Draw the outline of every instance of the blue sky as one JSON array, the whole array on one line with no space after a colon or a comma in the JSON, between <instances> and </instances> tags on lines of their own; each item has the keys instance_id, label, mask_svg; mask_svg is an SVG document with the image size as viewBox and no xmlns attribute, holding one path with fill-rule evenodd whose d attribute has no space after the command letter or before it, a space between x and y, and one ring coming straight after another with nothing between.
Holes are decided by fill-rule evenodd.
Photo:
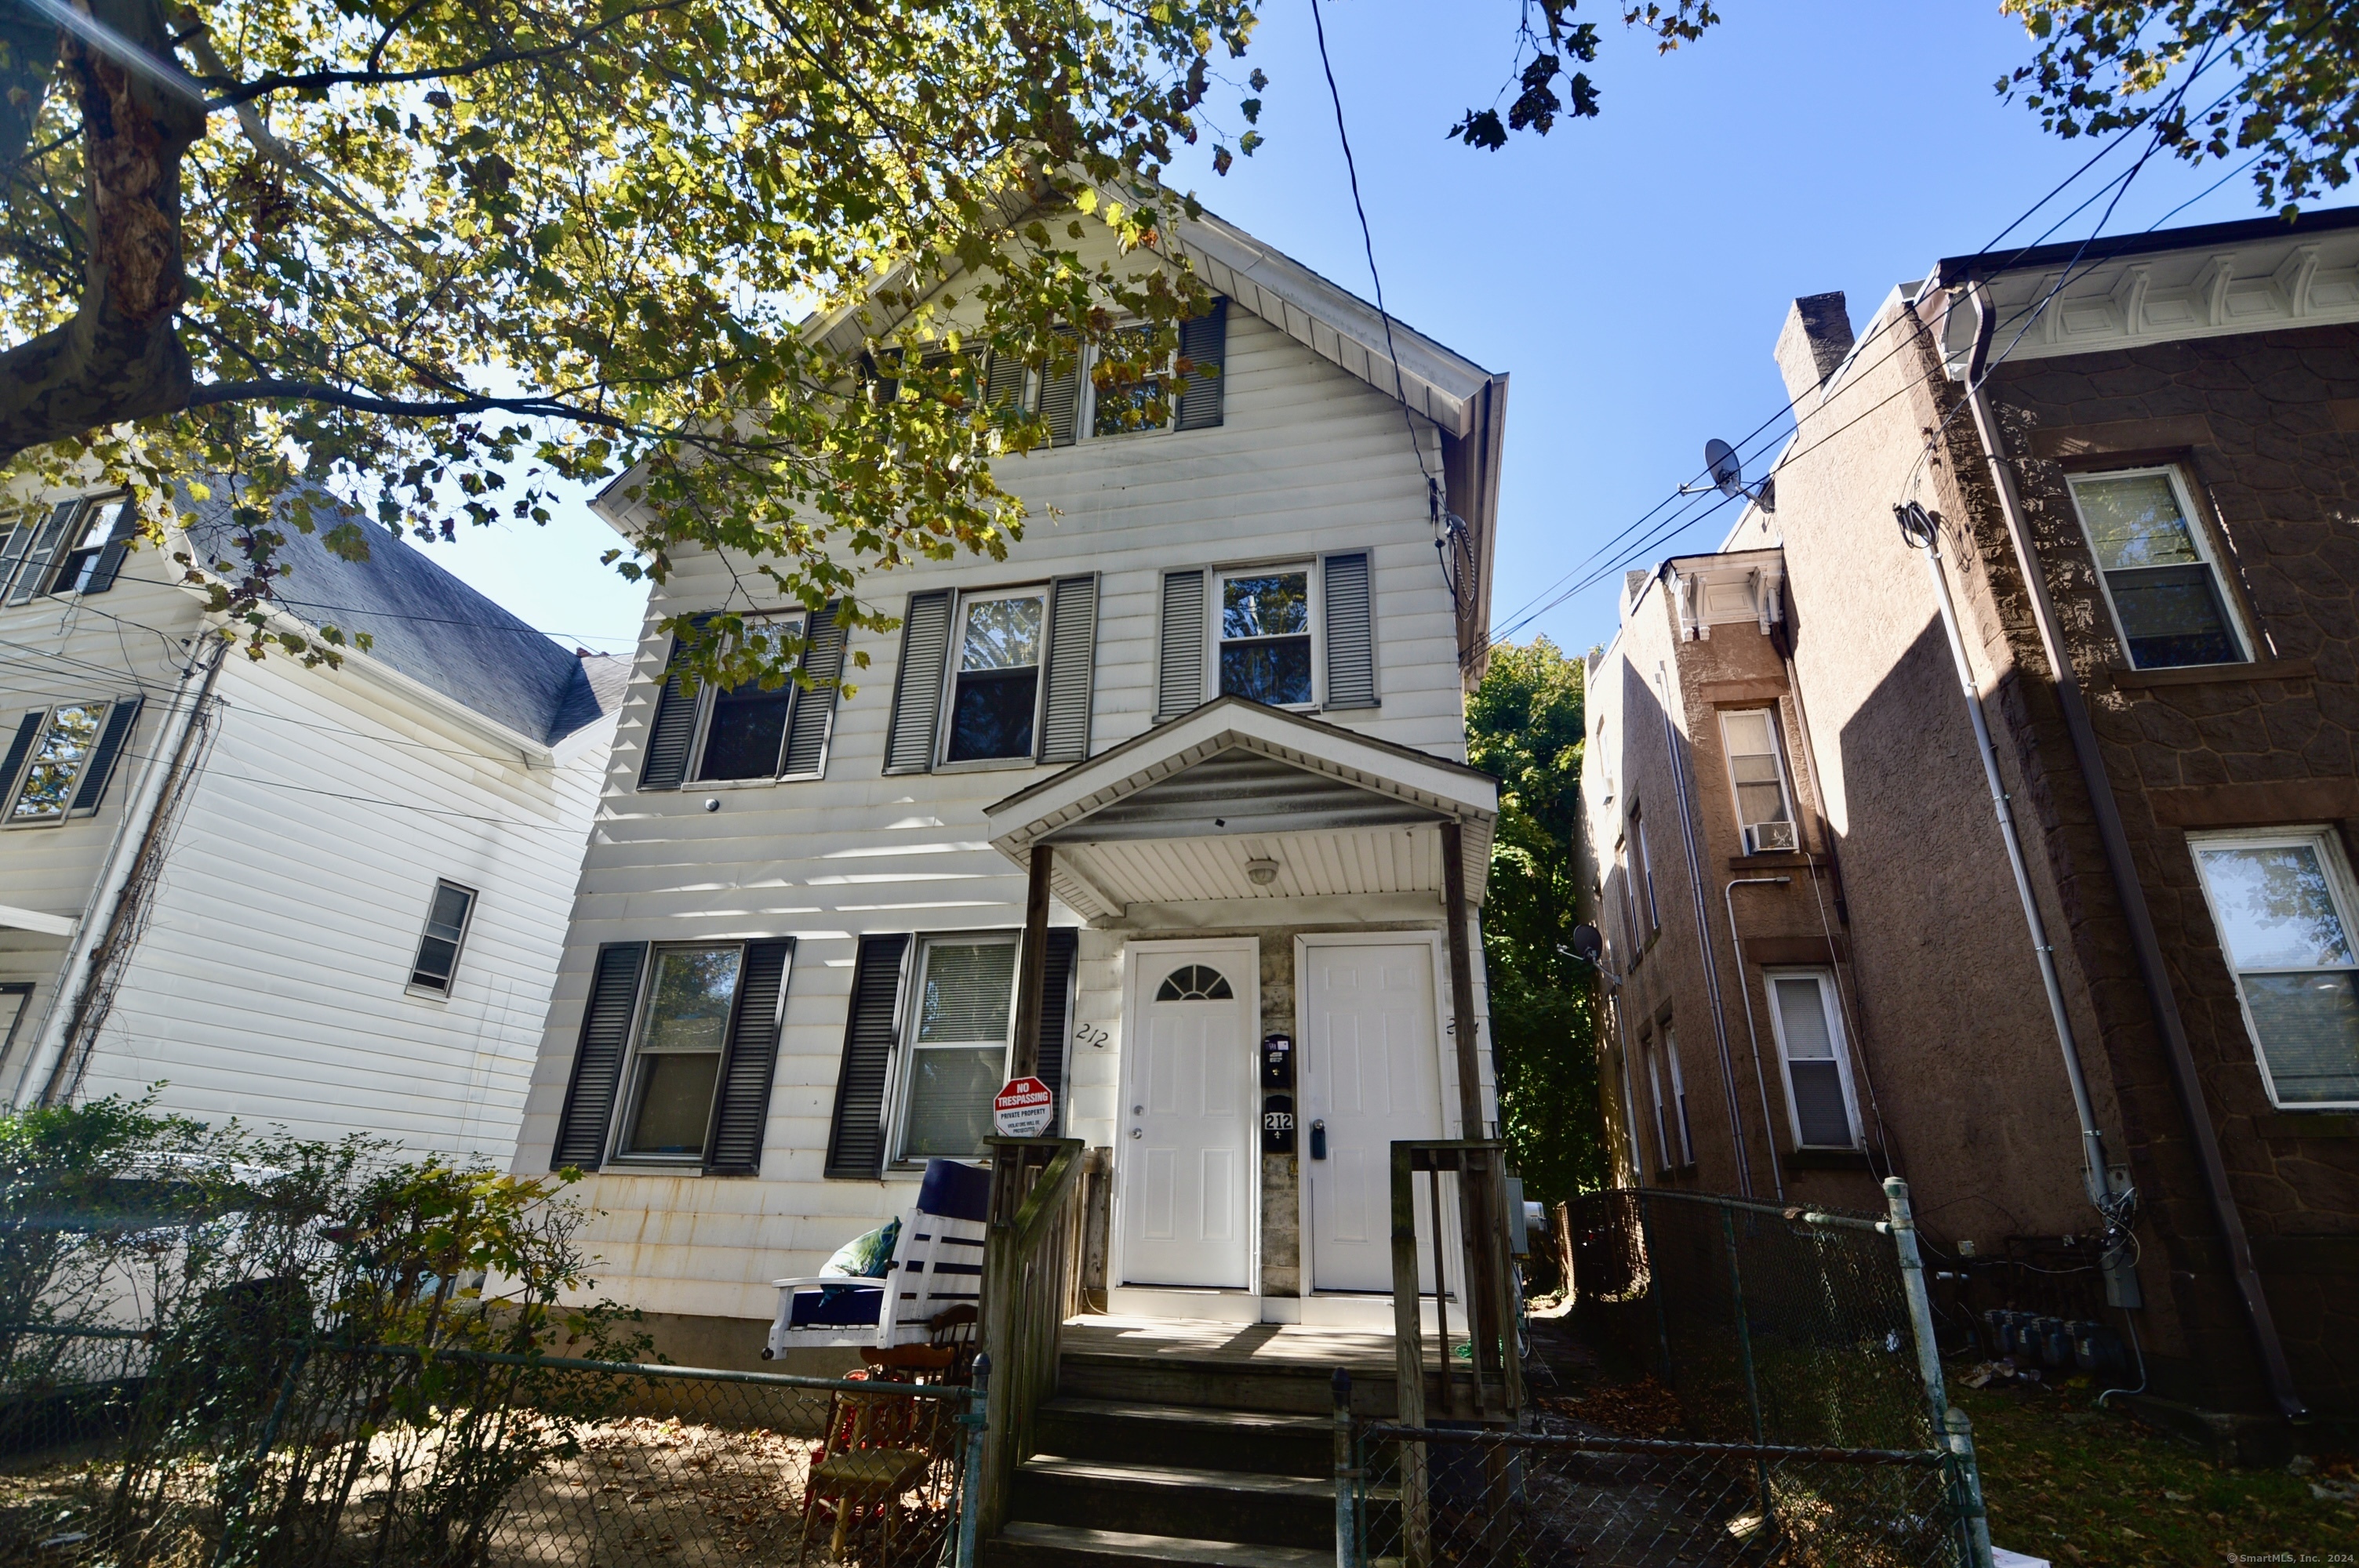
<instances>
[{"instance_id":1,"label":"blue sky","mask_svg":"<svg viewBox=\"0 0 2359 1568\"><path fill-rule=\"evenodd\" d=\"M1792 297L1843 289L1857 322L1900 280L1921 278L1939 256L1977 250L2095 150L2045 135L2022 106L2000 102L1992 84L2029 53L2020 27L1983 0L1724 0L1725 25L1669 57L1621 27L1613 0L1591 0L1604 43L1590 73L1601 89L1603 114L1484 154L1445 140L1442 132L1469 104L1486 105L1508 71L1516 0L1326 0L1327 32L1389 308L1400 319L1512 380L1494 597L1500 626L1696 471L1706 438L1739 438L1785 404L1770 350ZM1177 175L1223 216L1364 296L1369 279L1306 0L1268 0L1247 69L1267 72L1263 148L1218 178L1202 156ZM635 643L644 596L596 561L614 536L577 502L548 527L467 530L435 558L538 626L596 649L623 650ZM2108 232L2143 230L2224 173L2156 158L2122 200ZM1610 580L1546 611L1516 638L1545 633L1578 651L1612 634L1614 609ZM2170 220L2180 224L2257 215L2248 179L2238 176ZM1729 519L1727 514L1647 548L1645 559L1713 545ZM2131 159L2119 151L2034 222L2038 233ZM2075 240L2090 232L2103 200L2057 232ZM1621 564L1625 546L1576 574ZM1237 90L1213 100L1232 123Z\"/></svg>"}]
</instances>

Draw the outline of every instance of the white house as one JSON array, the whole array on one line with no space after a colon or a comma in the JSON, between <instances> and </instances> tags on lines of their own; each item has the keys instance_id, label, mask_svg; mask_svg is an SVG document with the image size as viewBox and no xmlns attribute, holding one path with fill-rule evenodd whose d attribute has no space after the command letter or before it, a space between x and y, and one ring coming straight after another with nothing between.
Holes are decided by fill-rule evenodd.
<instances>
[{"instance_id":1,"label":"white house","mask_svg":"<svg viewBox=\"0 0 2359 1568\"><path fill-rule=\"evenodd\" d=\"M371 641L335 669L225 648L203 592L183 582L177 549L210 562L234 551L225 489L168 550L132 549L123 496L74 496L0 539L0 1097L17 1106L160 1089L161 1108L328 1138L365 1131L418 1152L508 1159L565 931L568 902L611 743L625 662L571 653L382 532L366 561L344 561L324 546L332 506L310 535L282 522L280 626L305 637L325 625Z\"/></svg>"},{"instance_id":2,"label":"white house","mask_svg":"<svg viewBox=\"0 0 2359 1568\"><path fill-rule=\"evenodd\" d=\"M717 557L680 558L651 603L516 1152L518 1171L591 1170L600 1291L649 1311L674 1357L705 1365L751 1364L776 1304L771 1278L807 1274L844 1241L905 1209L928 1156L977 1156L1014 1049L1018 941L1034 849L1048 846L1054 897L1039 1055L1064 1133L1114 1150L1110 1277L1115 1311L1238 1321L1390 1322L1385 1149L1392 1139L1461 1134L1443 891L1444 834L1463 846L1465 892L1480 905L1496 789L1464 762L1463 693L1479 670L1507 381L1395 321L1396 368L1374 308L1211 217L1171 235L1222 302L1184 330L1190 357L1222 373L1191 380L1170 427L1103 434L1091 380L993 364L988 379L1047 414L1057 442L995 469L1034 514L1008 557L919 564L862 589L903 618L897 633L860 640L872 661L853 697L689 689L667 677L669 614L773 609L731 596L759 577ZM1296 1042L1297 1149L1262 1152L1261 1045L1272 1034ZM846 638L818 617L806 661L823 678L846 668ZM617 488L602 505L627 538L633 518Z\"/></svg>"}]
</instances>

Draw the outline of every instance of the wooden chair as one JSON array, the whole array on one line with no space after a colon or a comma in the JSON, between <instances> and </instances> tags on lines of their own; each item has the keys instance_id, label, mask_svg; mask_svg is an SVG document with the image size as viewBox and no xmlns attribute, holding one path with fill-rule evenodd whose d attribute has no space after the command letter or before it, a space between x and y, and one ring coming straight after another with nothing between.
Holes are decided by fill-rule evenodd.
<instances>
[{"instance_id":1,"label":"wooden chair","mask_svg":"<svg viewBox=\"0 0 2359 1568\"><path fill-rule=\"evenodd\" d=\"M853 1379L880 1385L877 1393L840 1391L834 1395L822 1449L813 1461L805 1494L796 1562L806 1562L813 1520L823 1509L833 1512L828 1560L841 1562L854 1519L874 1519L881 1530L881 1560L889 1563L907 1497L924 1487L937 1462L953 1451L943 1400L887 1391L891 1385L943 1380L956 1365L954 1348L908 1345L862 1348L864 1371Z\"/></svg>"},{"instance_id":2,"label":"wooden chair","mask_svg":"<svg viewBox=\"0 0 2359 1568\"><path fill-rule=\"evenodd\" d=\"M954 1357L945 1380L961 1386L973 1382L973 1368L978 1350L979 1307L970 1303L952 1306L936 1314L929 1323L932 1347L951 1351Z\"/></svg>"}]
</instances>

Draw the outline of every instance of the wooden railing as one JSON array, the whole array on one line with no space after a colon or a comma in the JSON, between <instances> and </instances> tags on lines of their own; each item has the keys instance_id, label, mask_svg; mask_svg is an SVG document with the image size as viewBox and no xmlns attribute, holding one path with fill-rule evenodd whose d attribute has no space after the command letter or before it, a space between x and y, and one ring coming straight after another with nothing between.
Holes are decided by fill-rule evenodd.
<instances>
[{"instance_id":1,"label":"wooden railing","mask_svg":"<svg viewBox=\"0 0 2359 1568\"><path fill-rule=\"evenodd\" d=\"M983 1264L981 1339L989 1362L984 1449L977 1497L979 1534L985 1540L995 1537L1006 1518L1016 1468L1035 1452L1038 1411L1057 1392L1061 1325L1079 1309L1084 1146L1079 1140L993 1139L993 1204Z\"/></svg>"}]
</instances>

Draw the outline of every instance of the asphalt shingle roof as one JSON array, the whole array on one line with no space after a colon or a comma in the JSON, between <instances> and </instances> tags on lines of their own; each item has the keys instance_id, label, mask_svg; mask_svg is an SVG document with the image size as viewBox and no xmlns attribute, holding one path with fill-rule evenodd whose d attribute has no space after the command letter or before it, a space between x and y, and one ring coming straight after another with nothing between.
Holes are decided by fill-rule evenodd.
<instances>
[{"instance_id":1,"label":"asphalt shingle roof","mask_svg":"<svg viewBox=\"0 0 2359 1568\"><path fill-rule=\"evenodd\" d=\"M370 656L516 732L551 746L611 711L627 680L594 679L584 661L372 521L317 492L311 496L315 531L305 535L288 518L291 498L280 502L278 529L288 539L272 558L293 569L277 584L276 601L302 622L371 636ZM195 507L200 518L189 530L192 545L206 559L239 560L229 485L215 481L212 498ZM346 517L361 525L371 546L367 560L348 562L323 543L327 532Z\"/></svg>"}]
</instances>

